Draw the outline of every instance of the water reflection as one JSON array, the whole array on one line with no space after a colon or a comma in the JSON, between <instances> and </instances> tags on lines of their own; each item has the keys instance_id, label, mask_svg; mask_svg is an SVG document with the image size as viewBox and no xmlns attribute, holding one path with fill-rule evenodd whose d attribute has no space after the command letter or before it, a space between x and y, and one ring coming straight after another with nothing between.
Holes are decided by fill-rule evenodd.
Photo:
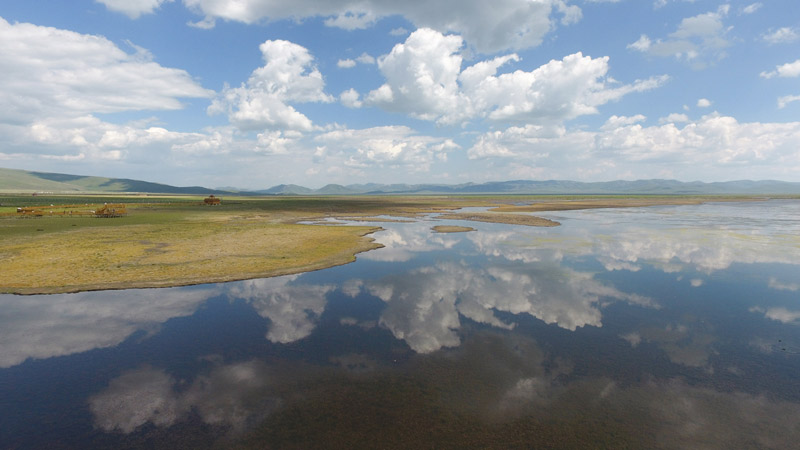
<instances>
[{"instance_id":1,"label":"water reflection","mask_svg":"<svg viewBox=\"0 0 800 450\"><path fill-rule=\"evenodd\" d=\"M380 223L386 230L374 236L386 247L360 255L354 264L298 275L188 288L107 292L31 297L0 296L0 423L0 447L163 447L223 447L362 448L496 448L545 446L555 448L791 448L800 438L800 310L797 294L800 289L800 201L742 204L560 212L551 216L564 225L547 229L480 223L475 232L447 235L431 233L432 224L464 224L432 218L414 223Z\"/></svg>"},{"instance_id":2,"label":"water reflection","mask_svg":"<svg viewBox=\"0 0 800 450\"><path fill-rule=\"evenodd\" d=\"M161 325L169 319L193 314L200 305L220 291L216 288L183 288L93 292L22 297L18 296L0 295L0 367L11 367L31 358L39 359L72 354L99 348L115 347L138 330L150 334L157 333Z\"/></svg>"},{"instance_id":3,"label":"water reflection","mask_svg":"<svg viewBox=\"0 0 800 450\"><path fill-rule=\"evenodd\" d=\"M327 301L325 296L334 289L334 285L297 285L291 284L297 279L298 275L267 279L249 280L230 285L226 293L235 299L243 299L253 306L259 315L269 320L271 325L266 337L269 341L277 343L290 343L301 339L311 334L316 325L316 321L323 312Z\"/></svg>"},{"instance_id":4,"label":"water reflection","mask_svg":"<svg viewBox=\"0 0 800 450\"><path fill-rule=\"evenodd\" d=\"M495 311L530 315L543 321L569 330L588 325L602 327L600 307L616 300L652 308L659 307L654 300L640 295L624 293L593 279L592 273L579 272L550 263L533 263L523 266L501 265L485 268L472 267L463 262L457 263L449 262L414 269L410 271L363 283L364 289L388 304L380 317L380 324L389 329L396 338L404 340L415 352L429 353L444 347L458 346L460 342L456 331L461 325L460 316L499 328L512 329L515 323L502 321L495 315Z\"/></svg>"},{"instance_id":5,"label":"water reflection","mask_svg":"<svg viewBox=\"0 0 800 450\"><path fill-rule=\"evenodd\" d=\"M129 433L148 422L160 427L168 427L187 417L192 412L198 414L204 423L215 425L227 425L236 433L263 419L278 403L271 395L267 365L262 362L254 360L246 362L215 367L207 374L198 376L188 387L180 386L178 381L164 370L146 366L126 372L110 381L108 387L90 398L88 403L96 426L106 431Z\"/></svg>"}]
</instances>

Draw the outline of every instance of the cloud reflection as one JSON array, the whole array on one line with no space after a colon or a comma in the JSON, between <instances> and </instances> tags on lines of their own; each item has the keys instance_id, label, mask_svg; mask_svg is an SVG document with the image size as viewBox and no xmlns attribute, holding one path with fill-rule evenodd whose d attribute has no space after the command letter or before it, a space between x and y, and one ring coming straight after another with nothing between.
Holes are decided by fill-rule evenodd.
<instances>
[{"instance_id":1,"label":"cloud reflection","mask_svg":"<svg viewBox=\"0 0 800 450\"><path fill-rule=\"evenodd\" d=\"M92 292L23 297L7 295L0 295L0 367L5 368L19 364L29 358L40 359L77 353L99 348L113 347L119 344L135 332L141 330L152 331L171 318L188 316L194 313L200 304L219 293L218 288L177 288Z\"/></svg>"},{"instance_id":2,"label":"cloud reflection","mask_svg":"<svg viewBox=\"0 0 800 450\"><path fill-rule=\"evenodd\" d=\"M300 275L293 275L274 278L249 280L230 285L228 292L232 297L244 299L251 304L260 316L270 320L271 326L266 336L269 341L284 344L296 341L304 338L311 334L327 303L326 295L336 287L332 285L322 285L292 284Z\"/></svg>"},{"instance_id":3,"label":"cloud reflection","mask_svg":"<svg viewBox=\"0 0 800 450\"><path fill-rule=\"evenodd\" d=\"M196 412L206 424L229 426L235 432L241 431L253 424L258 423L277 406L278 400L271 395L268 370L264 363L254 360L246 362L215 367L208 374L198 376L187 389L178 389L179 381L163 370L146 366L126 372L110 381L108 387L90 398L89 405L96 426L108 432L115 431L130 433L148 422L160 427L169 427L182 420L192 411Z\"/></svg>"},{"instance_id":4,"label":"cloud reflection","mask_svg":"<svg viewBox=\"0 0 800 450\"><path fill-rule=\"evenodd\" d=\"M620 301L647 307L658 307L653 300L639 295L624 293L593 279L592 274L579 272L550 263L519 265L498 265L487 268L470 267L465 263L449 262L415 269L407 273L364 283L364 289L388 303L380 318L380 324L390 330L396 338L404 340L416 352L429 353L444 347L459 346L460 340L457 331L461 326L461 317L500 328L511 329L515 324L504 322L495 315L495 311L530 315L543 321L573 331L582 326L602 326L601 309L605 302Z\"/></svg>"},{"instance_id":5,"label":"cloud reflection","mask_svg":"<svg viewBox=\"0 0 800 450\"><path fill-rule=\"evenodd\" d=\"M411 260L418 253L450 249L459 242L460 238L441 234L432 233L430 222L421 222L417 223L394 223L390 225L384 224L387 229L371 235L376 241L384 246L383 248L360 254L359 257L367 260L389 262L403 262Z\"/></svg>"},{"instance_id":6,"label":"cloud reflection","mask_svg":"<svg viewBox=\"0 0 800 450\"><path fill-rule=\"evenodd\" d=\"M735 204L709 204L697 206L636 209L593 210L560 212L556 217L563 224L559 229L544 231L512 228L497 232L478 231L467 236L481 254L518 262L560 261L566 256L591 256L597 260L609 271L617 270L638 271L645 263L668 273L677 272L689 268L706 273L727 269L733 264L776 263L797 265L800 261L800 242L796 239L800 230L795 219L800 212L800 203L792 202L775 203L765 202L742 206ZM794 290L800 289L796 283L786 283L773 278L769 285L775 289ZM701 283L699 278L695 278L694 285Z\"/></svg>"}]
</instances>

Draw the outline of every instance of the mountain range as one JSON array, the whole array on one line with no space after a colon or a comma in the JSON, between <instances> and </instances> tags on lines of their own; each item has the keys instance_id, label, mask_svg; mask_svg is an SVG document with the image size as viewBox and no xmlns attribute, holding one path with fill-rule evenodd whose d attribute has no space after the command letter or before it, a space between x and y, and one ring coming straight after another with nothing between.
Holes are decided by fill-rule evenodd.
<instances>
[{"instance_id":1,"label":"mountain range","mask_svg":"<svg viewBox=\"0 0 800 450\"><path fill-rule=\"evenodd\" d=\"M138 193L244 195L377 195L474 194L611 194L694 195L759 194L800 195L800 183L770 180L755 181L747 180L708 183L699 181L687 182L659 179L627 181L623 180L600 182L582 182L562 180L549 180L545 181L521 180L457 184L354 184L346 185L330 184L318 189L314 189L292 184L282 184L263 190L245 191L229 187L212 189L199 186L180 187L137 180L38 172L0 168L0 191L72 193L85 192L134 192Z\"/></svg>"}]
</instances>

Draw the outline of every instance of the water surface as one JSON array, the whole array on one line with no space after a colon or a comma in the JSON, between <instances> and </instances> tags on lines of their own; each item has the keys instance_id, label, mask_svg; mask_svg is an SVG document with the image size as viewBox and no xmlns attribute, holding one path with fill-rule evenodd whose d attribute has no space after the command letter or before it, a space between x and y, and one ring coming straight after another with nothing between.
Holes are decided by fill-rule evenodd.
<instances>
[{"instance_id":1,"label":"water surface","mask_svg":"<svg viewBox=\"0 0 800 450\"><path fill-rule=\"evenodd\" d=\"M386 230L374 235L386 248L360 254L356 263L301 275L179 288L96 292L40 296L0 296L0 448L249 448L598 448L794 448L800 433L800 201L772 201L545 213L563 226L546 228L428 219L412 223L380 223ZM433 234L432 225L470 225L478 231L455 234Z\"/></svg>"}]
</instances>

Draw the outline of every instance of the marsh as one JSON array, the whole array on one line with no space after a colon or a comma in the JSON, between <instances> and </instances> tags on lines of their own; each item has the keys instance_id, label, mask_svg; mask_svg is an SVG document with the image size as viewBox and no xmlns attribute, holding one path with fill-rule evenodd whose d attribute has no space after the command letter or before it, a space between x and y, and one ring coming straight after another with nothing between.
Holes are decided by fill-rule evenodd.
<instances>
[{"instance_id":1,"label":"marsh","mask_svg":"<svg viewBox=\"0 0 800 450\"><path fill-rule=\"evenodd\" d=\"M352 264L287 276L182 287L0 297L0 448L123 448L127 447L258 448L791 448L800 438L800 202L793 200L536 212L561 226L541 227L444 219L436 211L410 221L382 221L372 238L384 247L359 254ZM474 232L434 233L433 226L472 227ZM464 211L483 215L485 207Z\"/></svg>"}]
</instances>

